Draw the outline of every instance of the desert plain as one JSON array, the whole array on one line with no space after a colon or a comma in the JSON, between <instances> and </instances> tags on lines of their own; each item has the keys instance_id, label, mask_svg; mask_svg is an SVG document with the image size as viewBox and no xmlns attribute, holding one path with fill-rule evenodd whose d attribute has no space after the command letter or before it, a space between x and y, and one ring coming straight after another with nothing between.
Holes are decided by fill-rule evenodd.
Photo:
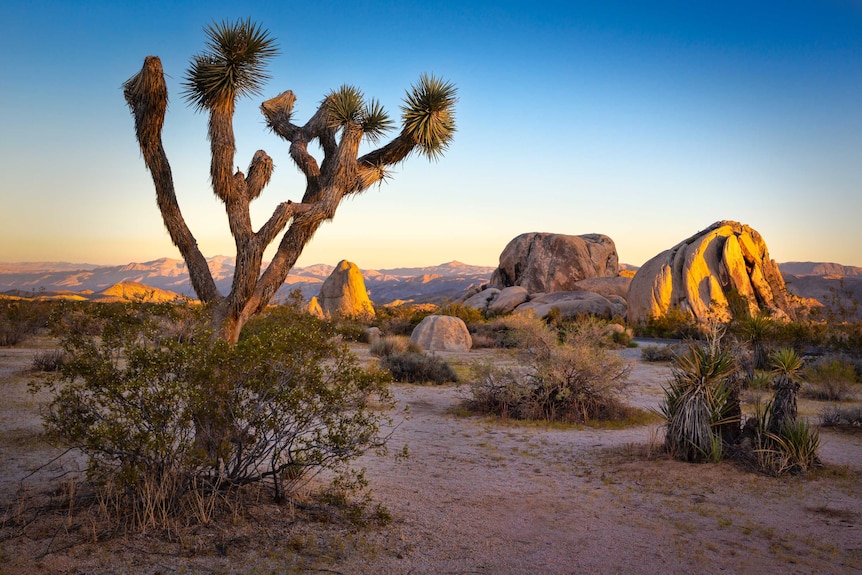
<instances>
[{"instance_id":1,"label":"desert plain","mask_svg":"<svg viewBox=\"0 0 862 575\"><path fill-rule=\"evenodd\" d=\"M662 430L659 420L622 429L526 424L467 414L460 407L467 394L466 386L392 385L401 411L392 430L387 454L367 453L356 464L365 468L373 504L382 504L391 520L360 525L261 500L226 521L168 533L107 533L95 513L39 508L68 485L83 463L72 454L53 460L61 452L42 441L39 410L48 397L28 392L33 356L56 344L46 337L38 337L20 346L0 349L0 495L5 513L0 531L0 573L285 573L476 574L684 573L854 573L862 571L862 433L821 428L823 467L807 475L770 477L732 463L694 464L673 461L661 453ZM668 364L643 362L639 348L618 350L632 366L625 395L626 403L646 409L656 409L671 369ZM508 362L505 350L483 350L440 354L461 372L479 357ZM801 400L800 414L816 424L823 402ZM353 344L354 352L372 362L366 345Z\"/></svg>"}]
</instances>

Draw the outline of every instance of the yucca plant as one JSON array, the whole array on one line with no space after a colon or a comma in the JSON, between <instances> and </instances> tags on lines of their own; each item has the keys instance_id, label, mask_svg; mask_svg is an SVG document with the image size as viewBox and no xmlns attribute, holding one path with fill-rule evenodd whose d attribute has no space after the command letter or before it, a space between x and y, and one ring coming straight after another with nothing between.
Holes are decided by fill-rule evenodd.
<instances>
[{"instance_id":1,"label":"yucca plant","mask_svg":"<svg viewBox=\"0 0 862 575\"><path fill-rule=\"evenodd\" d=\"M784 426L781 433L777 435L772 433L766 434L774 445L775 450L778 456L775 461L775 466L773 470L776 474L782 474L787 472L796 473L804 473L820 463L817 453L820 443L819 432L809 426L808 422L803 420L790 421Z\"/></svg>"},{"instance_id":2,"label":"yucca plant","mask_svg":"<svg viewBox=\"0 0 862 575\"><path fill-rule=\"evenodd\" d=\"M738 424L736 397L731 379L736 369L734 357L720 344L718 335L712 334L705 344L691 343L688 350L674 358L672 378L668 387L664 388L665 397L659 409L666 422L665 448L672 456L687 461L715 460L721 454L721 425Z\"/></svg>"},{"instance_id":3,"label":"yucca plant","mask_svg":"<svg viewBox=\"0 0 862 575\"><path fill-rule=\"evenodd\" d=\"M795 378L802 367L804 361L793 348L783 348L774 352L770 357L770 364L775 379L773 383L774 395L769 427L769 432L775 435L780 435L786 426L796 422L797 416L797 397L800 384Z\"/></svg>"},{"instance_id":4,"label":"yucca plant","mask_svg":"<svg viewBox=\"0 0 862 575\"><path fill-rule=\"evenodd\" d=\"M769 341L775 332L775 324L773 319L766 315L762 314L746 317L739 322L738 327L742 339L750 345L753 357L754 369L767 369L769 362Z\"/></svg>"}]
</instances>

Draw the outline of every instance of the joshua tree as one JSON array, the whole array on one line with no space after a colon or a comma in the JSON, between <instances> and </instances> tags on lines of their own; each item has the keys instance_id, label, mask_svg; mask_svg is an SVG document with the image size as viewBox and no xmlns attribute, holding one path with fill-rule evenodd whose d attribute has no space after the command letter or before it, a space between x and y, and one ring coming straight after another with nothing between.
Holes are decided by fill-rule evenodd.
<instances>
[{"instance_id":1,"label":"joshua tree","mask_svg":"<svg viewBox=\"0 0 862 575\"><path fill-rule=\"evenodd\" d=\"M793 348L782 348L773 353L771 357L771 363L775 377L773 384L774 393L768 431L776 436L780 436L788 425L796 422L798 413L797 406L797 395L800 388L800 383L796 381L796 377L802 366L803 360Z\"/></svg>"},{"instance_id":2,"label":"joshua tree","mask_svg":"<svg viewBox=\"0 0 862 575\"><path fill-rule=\"evenodd\" d=\"M246 321L265 308L322 222L332 218L342 200L388 178L387 168L406 159L414 150L434 160L447 149L455 131L454 106L457 100L455 86L434 76L422 75L403 100L401 132L384 146L358 157L359 146L364 137L375 143L394 124L377 100L366 101L360 89L346 85L326 95L315 114L303 125L293 123L292 112L296 97L290 90L264 102L260 108L271 131L290 142L290 156L308 180L301 202L284 201L257 231L253 231L249 207L267 185L273 172L273 160L261 149L255 153L245 175L235 167L234 111L238 97L260 95L264 81L269 78L265 64L278 53L273 38L258 25L248 20L206 26L207 50L193 57L185 81L185 98L200 111L209 113L210 173L213 192L224 203L236 248L236 267L229 295L219 294L207 263L181 213L174 188L171 168L160 139L168 98L161 61L157 56L146 56L142 69L124 84L124 95L135 119L136 136L155 185L157 200L167 230L188 266L191 283L201 301L211 306L214 329L220 338L235 343ZM284 231L272 263L261 273L263 251ZM309 153L307 146L317 139L324 155L321 163Z\"/></svg>"}]
</instances>

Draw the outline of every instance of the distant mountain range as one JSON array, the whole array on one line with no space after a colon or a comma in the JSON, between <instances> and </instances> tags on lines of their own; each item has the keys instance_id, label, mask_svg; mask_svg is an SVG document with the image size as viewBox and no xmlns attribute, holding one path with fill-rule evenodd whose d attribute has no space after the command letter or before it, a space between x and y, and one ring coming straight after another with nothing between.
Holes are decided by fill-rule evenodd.
<instances>
[{"instance_id":1,"label":"distant mountain range","mask_svg":"<svg viewBox=\"0 0 862 575\"><path fill-rule=\"evenodd\" d=\"M786 262L778 265L790 293L804 297L816 299L823 304L826 310L834 312L838 317L854 317L862 320L862 268L833 263L813 262Z\"/></svg>"},{"instance_id":2,"label":"distant mountain range","mask_svg":"<svg viewBox=\"0 0 862 575\"><path fill-rule=\"evenodd\" d=\"M162 300L172 294L195 298L185 262L177 259L161 258L150 262L132 263L120 266L101 266L55 262L0 263L0 293L11 296L36 296L99 300L119 299L124 289L141 297L141 286L153 288L153 297ZM436 266L362 271L373 303L380 305L398 301L425 303L457 298L472 285L486 283L495 268L486 266L475 266L453 261ZM334 269L332 265L319 264L292 270L281 289L276 293L276 299L284 299L293 289L300 289L306 299L318 294L321 285ZM218 289L224 294L230 290L234 269L234 258L217 256L207 260Z\"/></svg>"},{"instance_id":3,"label":"distant mountain range","mask_svg":"<svg viewBox=\"0 0 862 575\"><path fill-rule=\"evenodd\" d=\"M161 301L179 296L194 298L185 263L179 259L162 258L153 261L115 266L102 266L57 262L0 263L0 294L27 297L37 296L104 301L144 297ZM454 261L435 266L362 271L371 300L377 305L399 302L426 303L458 298L471 286L487 283L495 267L470 265ZM822 262L788 262L778 264L790 291L800 296L814 298L835 311L855 310L855 316L862 318L862 311L857 304L862 301L862 268ZM318 294L322 283L334 269L332 265L318 264L293 269L276 295L276 300L284 300L292 290L299 289L306 299ZM234 270L234 259L224 255L207 259L216 284L222 293L229 292ZM621 269L636 270L636 266L621 264Z\"/></svg>"}]
</instances>

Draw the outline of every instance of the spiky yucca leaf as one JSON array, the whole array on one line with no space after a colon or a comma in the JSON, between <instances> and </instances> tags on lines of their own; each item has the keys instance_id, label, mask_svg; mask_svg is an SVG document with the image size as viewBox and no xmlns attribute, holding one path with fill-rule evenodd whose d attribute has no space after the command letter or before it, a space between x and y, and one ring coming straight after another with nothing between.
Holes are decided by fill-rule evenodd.
<instances>
[{"instance_id":1,"label":"spiky yucca leaf","mask_svg":"<svg viewBox=\"0 0 862 575\"><path fill-rule=\"evenodd\" d=\"M364 100L364 94L354 86L342 85L338 90L330 93L325 100L329 126L333 128L339 128L349 124L355 124L361 127L363 134L373 141L377 141L379 137L394 125L378 100L373 99L367 105Z\"/></svg>"},{"instance_id":2,"label":"spiky yucca leaf","mask_svg":"<svg viewBox=\"0 0 862 575\"><path fill-rule=\"evenodd\" d=\"M394 123L390 118L388 114L383 108L381 103L374 98L364 109L360 121L364 134L373 142L377 142L382 135L393 127Z\"/></svg>"},{"instance_id":3,"label":"spiky yucca leaf","mask_svg":"<svg viewBox=\"0 0 862 575\"><path fill-rule=\"evenodd\" d=\"M422 153L431 159L436 159L445 152L456 131L454 107L456 102L457 88L451 83L431 75L423 74L416 85L407 94L401 107L404 129L419 145Z\"/></svg>"},{"instance_id":4,"label":"spiky yucca leaf","mask_svg":"<svg viewBox=\"0 0 862 575\"><path fill-rule=\"evenodd\" d=\"M342 85L339 89L331 92L325 100L325 104L328 117L328 123L330 127L335 128L341 127L349 123L358 123L364 105L364 95L358 88L348 85Z\"/></svg>"},{"instance_id":5,"label":"spiky yucca leaf","mask_svg":"<svg viewBox=\"0 0 862 575\"><path fill-rule=\"evenodd\" d=\"M259 95L265 81L269 79L266 69L267 61L278 53L274 38L270 37L268 31L248 20L239 20L232 23L226 22L214 23L204 29L208 38L206 51L193 57L184 84L184 98L200 110L207 110L231 104L239 97Z\"/></svg>"},{"instance_id":6,"label":"spiky yucca leaf","mask_svg":"<svg viewBox=\"0 0 862 575\"><path fill-rule=\"evenodd\" d=\"M779 375L783 375L789 378L797 374L803 365L803 360L793 348L783 348L774 352L770 357L770 364L773 369L773 372Z\"/></svg>"}]
</instances>

